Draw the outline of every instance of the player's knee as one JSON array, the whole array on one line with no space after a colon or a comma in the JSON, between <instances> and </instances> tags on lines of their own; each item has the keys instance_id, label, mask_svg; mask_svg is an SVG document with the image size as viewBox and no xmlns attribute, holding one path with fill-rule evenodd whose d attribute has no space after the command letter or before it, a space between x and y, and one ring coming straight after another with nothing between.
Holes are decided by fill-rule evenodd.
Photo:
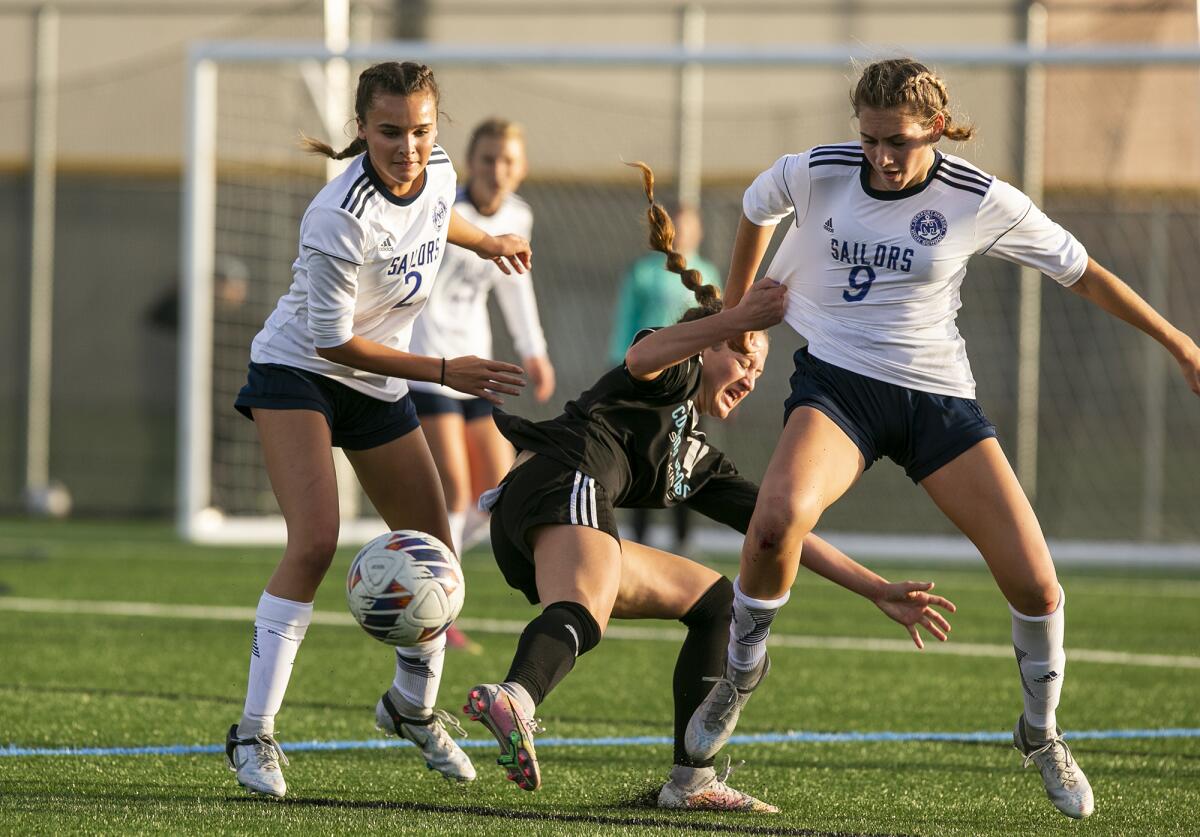
<instances>
[{"instance_id":1,"label":"player's knee","mask_svg":"<svg viewBox=\"0 0 1200 837\"><path fill-rule=\"evenodd\" d=\"M320 580L331 566L337 546L338 535L337 529L331 531L315 532L293 541L289 540L286 555L293 568L308 577Z\"/></svg>"},{"instance_id":2,"label":"player's knee","mask_svg":"<svg viewBox=\"0 0 1200 837\"><path fill-rule=\"evenodd\" d=\"M819 505L814 500L802 495L760 495L746 540L758 550L771 552L782 548L791 538L805 534L813 528L820 513Z\"/></svg>"},{"instance_id":3,"label":"player's knee","mask_svg":"<svg viewBox=\"0 0 1200 837\"><path fill-rule=\"evenodd\" d=\"M468 513L470 506L470 486L463 486L453 482L443 483L443 487L448 513Z\"/></svg>"},{"instance_id":4,"label":"player's knee","mask_svg":"<svg viewBox=\"0 0 1200 837\"><path fill-rule=\"evenodd\" d=\"M1019 613L1026 616L1037 617L1049 615L1058 608L1060 589L1056 584L1048 587L1031 583L1015 591L1010 591L1010 604Z\"/></svg>"},{"instance_id":5,"label":"player's knee","mask_svg":"<svg viewBox=\"0 0 1200 837\"><path fill-rule=\"evenodd\" d=\"M722 575L696 602L680 620L689 629L716 627L723 633L727 632L730 620L734 594L733 583Z\"/></svg>"},{"instance_id":6,"label":"player's knee","mask_svg":"<svg viewBox=\"0 0 1200 837\"><path fill-rule=\"evenodd\" d=\"M602 634L602 627L588 608L577 602L564 600L552 603L543 610L543 618L560 623L574 642L574 655L578 657L596 647L600 641Z\"/></svg>"}]
</instances>

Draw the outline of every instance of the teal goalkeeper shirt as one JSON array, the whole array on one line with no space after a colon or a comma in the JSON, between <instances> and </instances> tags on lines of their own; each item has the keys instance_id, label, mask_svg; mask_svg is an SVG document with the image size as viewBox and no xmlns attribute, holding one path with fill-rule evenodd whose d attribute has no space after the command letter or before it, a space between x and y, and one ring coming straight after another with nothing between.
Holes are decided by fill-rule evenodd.
<instances>
[{"instance_id":1,"label":"teal goalkeeper shirt","mask_svg":"<svg viewBox=\"0 0 1200 837\"><path fill-rule=\"evenodd\" d=\"M680 277L665 268L666 255L653 252L642 257L632 264L626 273L620 290L609 347L609 359L614 365L621 363L635 335L643 328L667 326L675 323L684 312L695 304L695 295L683 285ZM712 263L697 255L689 255L687 259L688 267L699 270L705 283L722 286L721 277Z\"/></svg>"}]
</instances>

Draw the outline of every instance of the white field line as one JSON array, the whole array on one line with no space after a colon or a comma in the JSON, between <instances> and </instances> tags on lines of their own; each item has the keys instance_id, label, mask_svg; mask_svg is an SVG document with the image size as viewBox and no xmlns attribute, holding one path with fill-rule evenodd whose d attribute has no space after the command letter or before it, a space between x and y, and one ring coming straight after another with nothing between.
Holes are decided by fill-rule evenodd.
<instances>
[{"instance_id":1,"label":"white field line","mask_svg":"<svg viewBox=\"0 0 1200 837\"><path fill-rule=\"evenodd\" d=\"M44 599L13 597L0 597L0 611L201 620L252 623L255 618L255 608L135 602ZM917 653L910 640L822 636L805 636L772 633L770 646L803 649ZM1200 657L1194 656L1128 653L1115 651L1068 648L1068 658L1074 662L1200 670ZM951 642L945 644L926 642L926 653L960 656L1011 659L1014 653L1009 645ZM640 641L681 641L683 630L610 624L605 634L607 638ZM526 621L464 618L457 622L464 630L484 633L518 635L525 629ZM341 626L357 626L350 613L314 611L313 624Z\"/></svg>"},{"instance_id":2,"label":"white field line","mask_svg":"<svg viewBox=\"0 0 1200 837\"><path fill-rule=\"evenodd\" d=\"M1072 593L1089 596L1196 599L1200 597L1200 580L1175 578L1167 579L1151 579L1112 575L1102 578L1084 578L1072 580L1068 573L1063 585L1069 597ZM946 569L946 565L931 564L906 573L897 571L894 567L879 567L879 571L893 581L900 581L924 573L924 577L913 579L935 581L938 592L951 598L959 591L994 592L999 595L996 583L985 573L970 574ZM717 556L703 559L701 562L731 577L736 574L739 563L736 556L731 557ZM802 596L808 584L816 580L816 575L801 573L796 583ZM982 568L983 562L979 558L978 563Z\"/></svg>"},{"instance_id":3,"label":"white field line","mask_svg":"<svg viewBox=\"0 0 1200 837\"><path fill-rule=\"evenodd\" d=\"M1072 580L1069 573L1064 573L1067 577L1065 586L1068 594L1091 596L1115 596L1123 598L1180 599L1200 599L1200 579L1172 578L1168 579L1113 575L1102 578L1083 578ZM973 564L983 567L982 559L976 555L968 560L949 562L931 559L921 571L938 585L938 591L953 598L955 591L998 592L995 584L987 574L971 574L953 569L954 565ZM192 563L235 563L241 566L260 565L269 571L279 562L278 550L266 552L264 547L252 547L249 551L232 548L193 551L186 559ZM105 561L124 562L128 560L128 553L152 547L161 550L162 545L137 541L106 541L105 546L113 550L113 555L89 556L88 563ZM700 556L700 562L732 576L739 564L735 553ZM0 553L10 553L6 557L18 559L21 553L38 550L29 541L0 537ZM469 573L475 561L491 564L491 555L474 551L466 557L465 566ZM816 577L801 574L797 582L802 593ZM882 572L890 561L887 555L876 563ZM661 548L671 549L665 533L658 542ZM905 563L920 564L920 557L904 558ZM891 571L883 573L894 580L900 580L900 574ZM856 557L872 563L870 554L858 553ZM1122 566L1136 569L1136 563L1132 561ZM348 551L343 561L350 561Z\"/></svg>"}]
</instances>

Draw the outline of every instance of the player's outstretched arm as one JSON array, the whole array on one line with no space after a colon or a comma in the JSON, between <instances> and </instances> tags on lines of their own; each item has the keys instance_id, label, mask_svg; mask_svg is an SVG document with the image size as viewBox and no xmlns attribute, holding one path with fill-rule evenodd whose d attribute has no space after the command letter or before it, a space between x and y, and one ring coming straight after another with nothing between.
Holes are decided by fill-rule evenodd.
<instances>
[{"instance_id":1,"label":"player's outstretched arm","mask_svg":"<svg viewBox=\"0 0 1200 837\"><path fill-rule=\"evenodd\" d=\"M447 239L449 243L469 249L482 258L491 260L506 274L515 273L523 273L531 269L531 248L528 240L514 234L490 235L460 216L455 210L451 212Z\"/></svg>"},{"instance_id":2,"label":"player's outstretched arm","mask_svg":"<svg viewBox=\"0 0 1200 837\"><path fill-rule=\"evenodd\" d=\"M525 382L520 376L524 374L522 368L513 364L472 356L465 356L451 359L425 356L399 351L356 335L340 345L326 348L317 347L318 355L329 361L376 374L443 384L457 390L486 400L497 405L504 403L499 394L518 396Z\"/></svg>"},{"instance_id":3,"label":"player's outstretched arm","mask_svg":"<svg viewBox=\"0 0 1200 837\"><path fill-rule=\"evenodd\" d=\"M804 540L801 562L809 570L870 600L890 618L904 626L918 649L924 649L924 644L918 628L923 628L940 641L946 641L951 624L934 606L954 614L956 606L949 600L929 592L935 583L909 581L892 583L861 565L821 538L811 534Z\"/></svg>"},{"instance_id":4,"label":"player's outstretched arm","mask_svg":"<svg viewBox=\"0 0 1200 837\"><path fill-rule=\"evenodd\" d=\"M1170 323L1128 285L1093 259L1089 258L1087 267L1080 279L1070 286L1071 290L1111 314L1141 330L1165 347L1176 360L1191 390L1200 396L1200 348L1193 339Z\"/></svg>"},{"instance_id":5,"label":"player's outstretched arm","mask_svg":"<svg viewBox=\"0 0 1200 837\"><path fill-rule=\"evenodd\" d=\"M664 370L697 354L707 347L739 336L746 333L765 329L782 321L786 299L786 288L768 278L757 282L740 305L725 308L718 313L689 322L676 324L657 330L631 346L625 356L626 365L631 375L640 380L653 380Z\"/></svg>"}]
</instances>

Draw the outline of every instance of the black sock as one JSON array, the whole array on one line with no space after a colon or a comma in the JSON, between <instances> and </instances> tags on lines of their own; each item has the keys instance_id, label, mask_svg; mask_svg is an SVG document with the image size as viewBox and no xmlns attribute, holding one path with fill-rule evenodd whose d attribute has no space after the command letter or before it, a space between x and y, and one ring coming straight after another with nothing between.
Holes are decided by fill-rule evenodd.
<instances>
[{"instance_id":1,"label":"black sock","mask_svg":"<svg viewBox=\"0 0 1200 837\"><path fill-rule=\"evenodd\" d=\"M595 647L602 637L598 623L584 606L575 602L560 601L548 605L539 616L530 622L522 633L506 680L518 683L526 689L537 706L549 693L573 668L576 658Z\"/></svg>"},{"instance_id":2,"label":"black sock","mask_svg":"<svg viewBox=\"0 0 1200 837\"><path fill-rule=\"evenodd\" d=\"M692 715L711 689L712 682L704 682L703 677L719 677L724 670L733 602L733 584L724 576L712 585L680 621L689 629L677 659L673 680L675 722L674 727L674 764L695 767L709 767L714 760L696 761L689 758L684 747L685 732Z\"/></svg>"},{"instance_id":3,"label":"black sock","mask_svg":"<svg viewBox=\"0 0 1200 837\"><path fill-rule=\"evenodd\" d=\"M682 503L673 507L672 511L674 523L674 532L676 540L676 544L680 545L687 542L690 530L690 514L689 507Z\"/></svg>"}]
</instances>

